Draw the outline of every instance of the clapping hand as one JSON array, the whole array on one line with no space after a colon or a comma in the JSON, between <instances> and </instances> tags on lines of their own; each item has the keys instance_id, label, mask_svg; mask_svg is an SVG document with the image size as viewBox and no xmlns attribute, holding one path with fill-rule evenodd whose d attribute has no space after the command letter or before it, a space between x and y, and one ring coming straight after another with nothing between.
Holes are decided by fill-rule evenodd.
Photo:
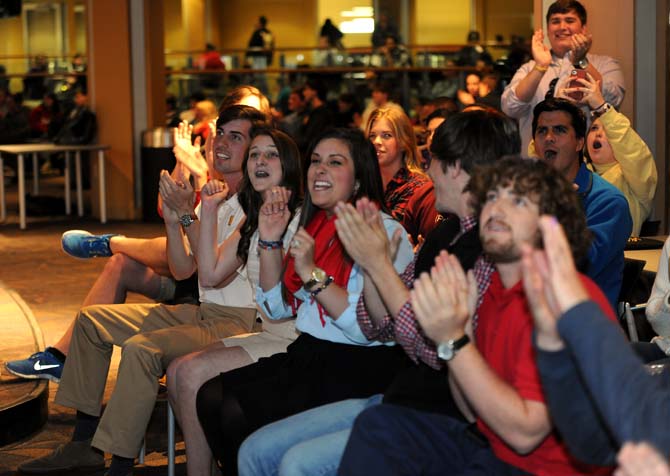
<instances>
[{"instance_id":1,"label":"clapping hand","mask_svg":"<svg viewBox=\"0 0 670 476\"><path fill-rule=\"evenodd\" d=\"M181 182L176 182L166 170L162 170L160 175L159 186L159 190L163 203L162 207L164 214L164 219L168 219L164 212L168 211L168 214L176 213L178 217L183 215L192 213L195 199L195 195L192 187L189 181Z\"/></svg>"},{"instance_id":2,"label":"clapping hand","mask_svg":"<svg viewBox=\"0 0 670 476\"><path fill-rule=\"evenodd\" d=\"M531 45L532 57L536 64L541 67L547 67L551 64L552 60L551 52L549 47L544 44L544 34L542 29L537 29L532 36Z\"/></svg>"},{"instance_id":3,"label":"clapping hand","mask_svg":"<svg viewBox=\"0 0 670 476\"><path fill-rule=\"evenodd\" d=\"M351 258L365 270L378 263L387 257L393 262L400 243L402 230L397 230L390 242L388 238L381 214L375 204L365 197L357 201L355 209L351 204L340 202L336 205L335 211L337 218L335 224L340 240Z\"/></svg>"},{"instance_id":4,"label":"clapping hand","mask_svg":"<svg viewBox=\"0 0 670 476\"><path fill-rule=\"evenodd\" d=\"M590 49L592 44L592 35L588 31L585 26L582 33L576 33L571 36L571 59L573 64L577 64L579 61L583 60Z\"/></svg>"},{"instance_id":5,"label":"clapping hand","mask_svg":"<svg viewBox=\"0 0 670 476\"><path fill-rule=\"evenodd\" d=\"M455 256L442 251L436 259L436 263L430 274L424 273L415 281L414 288L411 292L411 303L417 319L427 337L437 343L460 338L465 332L467 322L475 312L478 294L477 284L472 271L465 274L458 260Z\"/></svg>"}]
</instances>

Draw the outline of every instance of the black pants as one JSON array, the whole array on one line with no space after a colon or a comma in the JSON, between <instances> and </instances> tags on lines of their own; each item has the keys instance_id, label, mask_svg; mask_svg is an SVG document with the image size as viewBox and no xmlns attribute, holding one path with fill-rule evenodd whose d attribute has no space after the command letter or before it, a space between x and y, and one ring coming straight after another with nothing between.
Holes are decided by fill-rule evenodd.
<instances>
[{"instance_id":1,"label":"black pants","mask_svg":"<svg viewBox=\"0 0 670 476\"><path fill-rule=\"evenodd\" d=\"M284 353L261 359L257 363L225 373L205 383L197 394L197 410L199 419L213 454L226 474L232 475L237 473L237 452L244 439L252 432L264 425L317 406L350 398L362 398L383 392L399 370L410 362L399 347L378 346L368 347L335 343L315 338L303 333Z\"/></svg>"}]
</instances>

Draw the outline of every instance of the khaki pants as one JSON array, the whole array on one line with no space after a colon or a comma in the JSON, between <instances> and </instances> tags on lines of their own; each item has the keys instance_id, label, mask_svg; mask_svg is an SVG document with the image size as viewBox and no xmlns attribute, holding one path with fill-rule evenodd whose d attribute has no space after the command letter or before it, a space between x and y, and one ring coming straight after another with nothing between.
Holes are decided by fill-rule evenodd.
<instances>
[{"instance_id":1,"label":"khaki pants","mask_svg":"<svg viewBox=\"0 0 670 476\"><path fill-rule=\"evenodd\" d=\"M204 303L200 305L127 304L84 307L78 314L69 350L55 402L92 415L100 415L103 396L114 344L122 347L122 355L115 387L91 444L104 451L132 459L138 454L155 403L159 379L173 359L200 349L222 338L253 331L257 310L250 308L237 308Z\"/></svg>"}]
</instances>

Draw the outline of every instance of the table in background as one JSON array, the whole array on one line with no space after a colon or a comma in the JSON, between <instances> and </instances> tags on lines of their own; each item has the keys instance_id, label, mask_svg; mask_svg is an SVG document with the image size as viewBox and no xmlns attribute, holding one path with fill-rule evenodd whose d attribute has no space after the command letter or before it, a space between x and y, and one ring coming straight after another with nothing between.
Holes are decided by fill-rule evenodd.
<instances>
[{"instance_id":1,"label":"table in background","mask_svg":"<svg viewBox=\"0 0 670 476\"><path fill-rule=\"evenodd\" d=\"M26 228L25 174L24 154L32 154L33 168L33 191L34 195L39 195L39 174L38 153L54 153L63 152L65 156L65 167L64 171L65 187L65 212L68 216L71 212L70 193L70 153L75 152L75 170L78 216L83 216L83 201L81 169L81 151L97 151L99 174L100 218L101 223L106 223L105 151L111 146L98 144L78 145L60 145L49 143L36 143L32 144L0 145L0 221L6 220L6 205L4 183L4 164L2 154L9 154L17 156L18 165L17 169L20 225L21 230Z\"/></svg>"},{"instance_id":2,"label":"table in background","mask_svg":"<svg viewBox=\"0 0 670 476\"><path fill-rule=\"evenodd\" d=\"M662 247L657 249L649 249L627 250L624 251L624 256L627 258L647 261L643 270L651 271L655 273L657 272L662 251ZM661 235L648 237L658 240L662 245L668 237L667 235Z\"/></svg>"}]
</instances>

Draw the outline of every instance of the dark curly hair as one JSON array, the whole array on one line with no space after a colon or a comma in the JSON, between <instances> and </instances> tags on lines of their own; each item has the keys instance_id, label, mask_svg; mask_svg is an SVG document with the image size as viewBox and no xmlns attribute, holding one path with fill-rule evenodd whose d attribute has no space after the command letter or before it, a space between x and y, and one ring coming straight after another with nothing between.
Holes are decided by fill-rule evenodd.
<instances>
[{"instance_id":1,"label":"dark curly hair","mask_svg":"<svg viewBox=\"0 0 670 476\"><path fill-rule=\"evenodd\" d=\"M467 190L471 192L473 207L478 217L487 199L487 193L499 187L512 186L515 193L528 197L538 205L540 214L546 214L555 216L564 229L570 245L575 262L583 264L591 244L592 234L587 227L585 214L579 198L571 183L560 173L543 160L525 159L515 156L508 156L489 165L478 167L472 175Z\"/></svg>"},{"instance_id":2,"label":"dark curly hair","mask_svg":"<svg viewBox=\"0 0 670 476\"><path fill-rule=\"evenodd\" d=\"M282 168L282 179L279 185L287 188L292 193L288 204L292 217L302 198L302 182L301 157L297 146L291 137L280 131L267 126L261 126L252 128L250 133L251 141L260 136L267 136L271 138L278 152ZM240 230L241 237L238 244L237 255L245 264L247 260L251 239L258 226L258 216L264 198L252 187L247 171L249 153L243 160L242 169L244 173L238 196L240 204L246 216L246 219Z\"/></svg>"}]
</instances>

